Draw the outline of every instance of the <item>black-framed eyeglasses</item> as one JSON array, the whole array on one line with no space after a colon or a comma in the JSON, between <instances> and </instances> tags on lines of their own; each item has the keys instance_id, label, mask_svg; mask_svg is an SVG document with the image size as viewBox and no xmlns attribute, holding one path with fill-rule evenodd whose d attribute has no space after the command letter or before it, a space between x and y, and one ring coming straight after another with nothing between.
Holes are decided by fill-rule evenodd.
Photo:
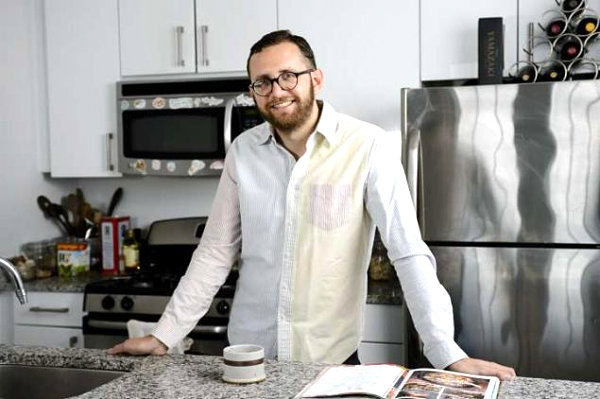
<instances>
[{"instance_id":1,"label":"black-framed eyeglasses","mask_svg":"<svg viewBox=\"0 0 600 399\"><path fill-rule=\"evenodd\" d=\"M249 85L249 88L253 90L258 96L268 96L272 91L274 82L276 82L282 90L289 91L294 89L298 83L298 76L315 71L313 69L308 69L300 72L286 71L283 72L275 78L270 79L266 78L257 79Z\"/></svg>"}]
</instances>

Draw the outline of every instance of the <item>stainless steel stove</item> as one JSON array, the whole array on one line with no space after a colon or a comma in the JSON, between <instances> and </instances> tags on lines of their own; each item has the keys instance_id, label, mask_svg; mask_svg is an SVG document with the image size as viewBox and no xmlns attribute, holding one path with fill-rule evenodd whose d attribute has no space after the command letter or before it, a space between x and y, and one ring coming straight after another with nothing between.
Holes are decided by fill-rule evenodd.
<instances>
[{"instance_id":1,"label":"stainless steel stove","mask_svg":"<svg viewBox=\"0 0 600 399\"><path fill-rule=\"evenodd\" d=\"M86 285L84 295L84 311L89 312L83 319L84 346L88 348L108 348L128 338L126 323L131 319L150 322L158 321L181 277L185 272L205 226L206 218L184 218L158 221L153 223L149 229L147 243L143 248L140 271L129 275L112 277L91 283ZM237 271L233 270L214 298L209 310L189 335L195 341L188 353L220 355L227 344L227 326L237 278Z\"/></svg>"}]
</instances>

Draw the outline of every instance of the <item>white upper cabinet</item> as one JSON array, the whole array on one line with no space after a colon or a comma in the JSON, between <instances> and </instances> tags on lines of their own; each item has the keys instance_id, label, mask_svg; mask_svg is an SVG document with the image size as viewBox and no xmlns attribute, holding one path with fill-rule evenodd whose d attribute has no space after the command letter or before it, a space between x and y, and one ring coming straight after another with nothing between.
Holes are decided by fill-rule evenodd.
<instances>
[{"instance_id":1,"label":"white upper cabinet","mask_svg":"<svg viewBox=\"0 0 600 399\"><path fill-rule=\"evenodd\" d=\"M378 125L387 130L397 130L400 126L400 92L402 87L419 87L419 18L419 0L391 1L376 1L368 4L363 0L336 0L328 1L310 0L298 1L280 0L278 4L279 29L287 29L306 38L315 52L317 65L324 72L324 88L319 97L331 103L336 110Z\"/></svg>"},{"instance_id":2,"label":"white upper cabinet","mask_svg":"<svg viewBox=\"0 0 600 399\"><path fill-rule=\"evenodd\" d=\"M450 2L437 0L421 0L421 77L421 81L438 80L469 79L478 78L478 19L486 17L502 17L504 26L504 76L507 76L508 68L517 61L517 0L500 1L496 0L459 0ZM552 0L546 2L554 4Z\"/></svg>"},{"instance_id":3,"label":"white upper cabinet","mask_svg":"<svg viewBox=\"0 0 600 399\"><path fill-rule=\"evenodd\" d=\"M277 0L169 0L119 0L119 20L121 47L121 75L126 76L202 73L244 72L246 60L250 46L264 34L277 28Z\"/></svg>"},{"instance_id":4,"label":"white upper cabinet","mask_svg":"<svg viewBox=\"0 0 600 399\"><path fill-rule=\"evenodd\" d=\"M251 46L265 34L277 29L277 0L196 0L196 17L198 45L197 62L197 71L201 73L206 72L233 72L246 70L246 61Z\"/></svg>"},{"instance_id":5,"label":"white upper cabinet","mask_svg":"<svg viewBox=\"0 0 600 399\"><path fill-rule=\"evenodd\" d=\"M47 66L50 151L50 168L52 177L101 177L120 176L110 169L110 158L114 159L114 143L109 142L109 134L116 134L115 82L119 79L119 44L117 18L117 0L45 0L44 5Z\"/></svg>"},{"instance_id":6,"label":"white upper cabinet","mask_svg":"<svg viewBox=\"0 0 600 399\"><path fill-rule=\"evenodd\" d=\"M196 71L195 58L195 41L194 0L119 0L119 21L121 48L121 72L122 76L135 75L167 74L182 73L192 73Z\"/></svg>"}]
</instances>

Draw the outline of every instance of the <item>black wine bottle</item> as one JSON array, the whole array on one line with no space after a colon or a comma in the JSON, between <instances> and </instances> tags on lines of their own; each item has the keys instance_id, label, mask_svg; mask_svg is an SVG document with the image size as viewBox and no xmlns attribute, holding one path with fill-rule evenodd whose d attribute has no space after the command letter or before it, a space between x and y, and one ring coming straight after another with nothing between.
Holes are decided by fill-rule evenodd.
<instances>
[{"instance_id":1,"label":"black wine bottle","mask_svg":"<svg viewBox=\"0 0 600 399\"><path fill-rule=\"evenodd\" d=\"M558 36L564 32L567 24L565 20L563 19L558 19L558 18L550 21L547 25L545 29L546 34L549 38L553 38Z\"/></svg>"},{"instance_id":2,"label":"black wine bottle","mask_svg":"<svg viewBox=\"0 0 600 399\"><path fill-rule=\"evenodd\" d=\"M574 21L574 25L573 29L576 34L580 36L587 36L595 33L598 29L599 20L598 16L590 15L585 15L584 17L578 18Z\"/></svg>"},{"instance_id":3,"label":"black wine bottle","mask_svg":"<svg viewBox=\"0 0 600 399\"><path fill-rule=\"evenodd\" d=\"M554 43L554 49L557 53L560 60L565 62L569 62L573 61L579 57L582 53L583 49L583 44L580 38L573 34L565 34L557 38Z\"/></svg>"},{"instance_id":4,"label":"black wine bottle","mask_svg":"<svg viewBox=\"0 0 600 399\"><path fill-rule=\"evenodd\" d=\"M538 81L546 82L561 81L565 80L567 75L567 69L565 65L561 62L557 60L549 60L540 66L540 71L538 77Z\"/></svg>"},{"instance_id":5,"label":"black wine bottle","mask_svg":"<svg viewBox=\"0 0 600 399\"><path fill-rule=\"evenodd\" d=\"M569 14L575 11L586 7L586 0L563 0L560 4L561 11L565 13L565 14Z\"/></svg>"},{"instance_id":6,"label":"black wine bottle","mask_svg":"<svg viewBox=\"0 0 600 399\"><path fill-rule=\"evenodd\" d=\"M529 64L520 68L517 72L516 77L517 81L525 83L532 83L536 81L537 77L537 71L534 65Z\"/></svg>"}]
</instances>

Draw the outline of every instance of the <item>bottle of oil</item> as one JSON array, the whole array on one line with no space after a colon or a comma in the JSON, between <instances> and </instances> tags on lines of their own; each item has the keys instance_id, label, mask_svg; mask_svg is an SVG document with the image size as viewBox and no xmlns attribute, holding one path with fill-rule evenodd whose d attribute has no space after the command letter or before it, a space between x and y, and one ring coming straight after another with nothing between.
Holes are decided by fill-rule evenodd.
<instances>
[{"instance_id":1,"label":"bottle of oil","mask_svg":"<svg viewBox=\"0 0 600 399\"><path fill-rule=\"evenodd\" d=\"M123 254L125 270L126 273L130 273L139 270L140 264L140 247L138 241L136 240L135 233L133 229L126 230L124 239L122 245Z\"/></svg>"}]
</instances>

